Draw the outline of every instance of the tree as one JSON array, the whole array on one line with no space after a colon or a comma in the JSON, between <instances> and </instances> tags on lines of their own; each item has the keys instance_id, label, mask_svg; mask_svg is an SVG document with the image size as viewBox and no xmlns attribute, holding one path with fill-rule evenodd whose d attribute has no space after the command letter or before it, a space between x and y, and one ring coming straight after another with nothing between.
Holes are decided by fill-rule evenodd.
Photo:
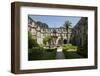
<instances>
[{"instance_id":1,"label":"tree","mask_svg":"<svg viewBox=\"0 0 100 76\"><path fill-rule=\"evenodd\" d=\"M67 38L67 44L68 42L68 35L69 29L71 26L71 22L69 21L65 21L64 26L66 28L67 32L66 36Z\"/></svg>"},{"instance_id":2,"label":"tree","mask_svg":"<svg viewBox=\"0 0 100 76\"><path fill-rule=\"evenodd\" d=\"M49 48L51 43L52 37L51 36L48 36L44 38L43 41L43 42L46 46L48 42Z\"/></svg>"},{"instance_id":3,"label":"tree","mask_svg":"<svg viewBox=\"0 0 100 76\"><path fill-rule=\"evenodd\" d=\"M43 40L43 44L46 45L47 44L47 40L46 36Z\"/></svg>"},{"instance_id":4,"label":"tree","mask_svg":"<svg viewBox=\"0 0 100 76\"><path fill-rule=\"evenodd\" d=\"M28 32L28 48L38 47L39 46L37 42L36 43L36 39L33 38L31 32Z\"/></svg>"}]
</instances>

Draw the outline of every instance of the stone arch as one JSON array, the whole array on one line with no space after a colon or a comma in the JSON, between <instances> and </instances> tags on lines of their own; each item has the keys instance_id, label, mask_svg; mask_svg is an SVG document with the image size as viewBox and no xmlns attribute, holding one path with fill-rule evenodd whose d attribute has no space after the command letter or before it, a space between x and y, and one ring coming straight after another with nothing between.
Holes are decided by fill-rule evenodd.
<instances>
[{"instance_id":1,"label":"stone arch","mask_svg":"<svg viewBox=\"0 0 100 76\"><path fill-rule=\"evenodd\" d=\"M63 44L67 44L67 39L63 39Z\"/></svg>"},{"instance_id":2,"label":"stone arch","mask_svg":"<svg viewBox=\"0 0 100 76\"><path fill-rule=\"evenodd\" d=\"M58 37L56 41L56 45L59 46L63 44L63 39L60 38L62 37Z\"/></svg>"}]
</instances>

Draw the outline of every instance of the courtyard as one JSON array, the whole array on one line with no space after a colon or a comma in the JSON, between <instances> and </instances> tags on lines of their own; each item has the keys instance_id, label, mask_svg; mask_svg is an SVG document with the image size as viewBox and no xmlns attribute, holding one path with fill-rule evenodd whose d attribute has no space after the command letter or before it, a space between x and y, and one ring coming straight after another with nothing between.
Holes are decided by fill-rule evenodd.
<instances>
[{"instance_id":1,"label":"courtyard","mask_svg":"<svg viewBox=\"0 0 100 76\"><path fill-rule=\"evenodd\" d=\"M50 26L46 23L44 23L40 21L36 21L34 20L30 17L28 17L28 60L47 60L64 59L72 59L87 58L88 56L88 49L87 45L88 45L87 41L88 37L87 30L87 18L85 17L75 17L75 19L80 19L75 22L77 22L72 28L71 21L72 21L74 17L67 17L68 18L72 19L69 22L68 20L64 22L62 26L56 27L52 27ZM45 17L40 16L39 18L41 17L43 20L43 18L44 17L44 20L47 17ZM39 16L31 16L35 18L37 18ZM52 19L57 18L55 17L51 17L51 16L49 17L52 18ZM60 19L61 17L57 17ZM66 18L64 17L63 17L61 18L64 18ZM48 15L47 18L50 18L48 17Z\"/></svg>"}]
</instances>

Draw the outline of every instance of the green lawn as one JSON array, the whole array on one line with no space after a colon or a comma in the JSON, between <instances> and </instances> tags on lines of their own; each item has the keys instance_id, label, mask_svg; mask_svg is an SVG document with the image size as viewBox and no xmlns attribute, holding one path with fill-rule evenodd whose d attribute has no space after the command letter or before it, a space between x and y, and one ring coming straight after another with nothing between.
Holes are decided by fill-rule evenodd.
<instances>
[{"instance_id":1,"label":"green lawn","mask_svg":"<svg viewBox=\"0 0 100 76\"><path fill-rule=\"evenodd\" d=\"M81 56L75 52L65 52L64 54L66 58L67 59L71 59L82 58L82 56Z\"/></svg>"},{"instance_id":2,"label":"green lawn","mask_svg":"<svg viewBox=\"0 0 100 76\"><path fill-rule=\"evenodd\" d=\"M72 44L67 44L63 46L63 52L65 56L66 59L70 59L83 58L83 56L79 55L77 52L77 46L73 46Z\"/></svg>"},{"instance_id":3,"label":"green lawn","mask_svg":"<svg viewBox=\"0 0 100 76\"><path fill-rule=\"evenodd\" d=\"M56 59L57 52L57 48L46 48L40 47L37 47L29 49L28 54L28 60L49 60ZM68 59L73 59L80 58L84 58L84 57L78 54L77 51L77 46L74 46L70 44L69 44L62 46L62 53L63 53L65 57L63 58Z\"/></svg>"},{"instance_id":4,"label":"green lawn","mask_svg":"<svg viewBox=\"0 0 100 76\"><path fill-rule=\"evenodd\" d=\"M56 51L50 51L52 52L48 51L45 51L43 54L42 59L44 60L48 60L49 58L49 60L57 58L56 57Z\"/></svg>"},{"instance_id":5,"label":"green lawn","mask_svg":"<svg viewBox=\"0 0 100 76\"><path fill-rule=\"evenodd\" d=\"M49 60L57 58L56 57L56 53L57 49L55 48L50 48L46 49L46 48L37 47L35 48L29 49L28 54L28 60Z\"/></svg>"}]
</instances>

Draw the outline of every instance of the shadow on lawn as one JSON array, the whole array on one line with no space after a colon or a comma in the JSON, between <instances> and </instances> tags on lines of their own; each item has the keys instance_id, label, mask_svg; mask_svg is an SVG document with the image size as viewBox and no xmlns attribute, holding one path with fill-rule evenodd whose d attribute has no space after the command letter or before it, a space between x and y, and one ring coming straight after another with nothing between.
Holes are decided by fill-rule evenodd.
<instances>
[{"instance_id":1,"label":"shadow on lawn","mask_svg":"<svg viewBox=\"0 0 100 76\"><path fill-rule=\"evenodd\" d=\"M64 54L67 60L68 59L76 59L79 58L77 59L81 58L85 58L77 53L77 52L70 51L68 52L64 52Z\"/></svg>"}]
</instances>

